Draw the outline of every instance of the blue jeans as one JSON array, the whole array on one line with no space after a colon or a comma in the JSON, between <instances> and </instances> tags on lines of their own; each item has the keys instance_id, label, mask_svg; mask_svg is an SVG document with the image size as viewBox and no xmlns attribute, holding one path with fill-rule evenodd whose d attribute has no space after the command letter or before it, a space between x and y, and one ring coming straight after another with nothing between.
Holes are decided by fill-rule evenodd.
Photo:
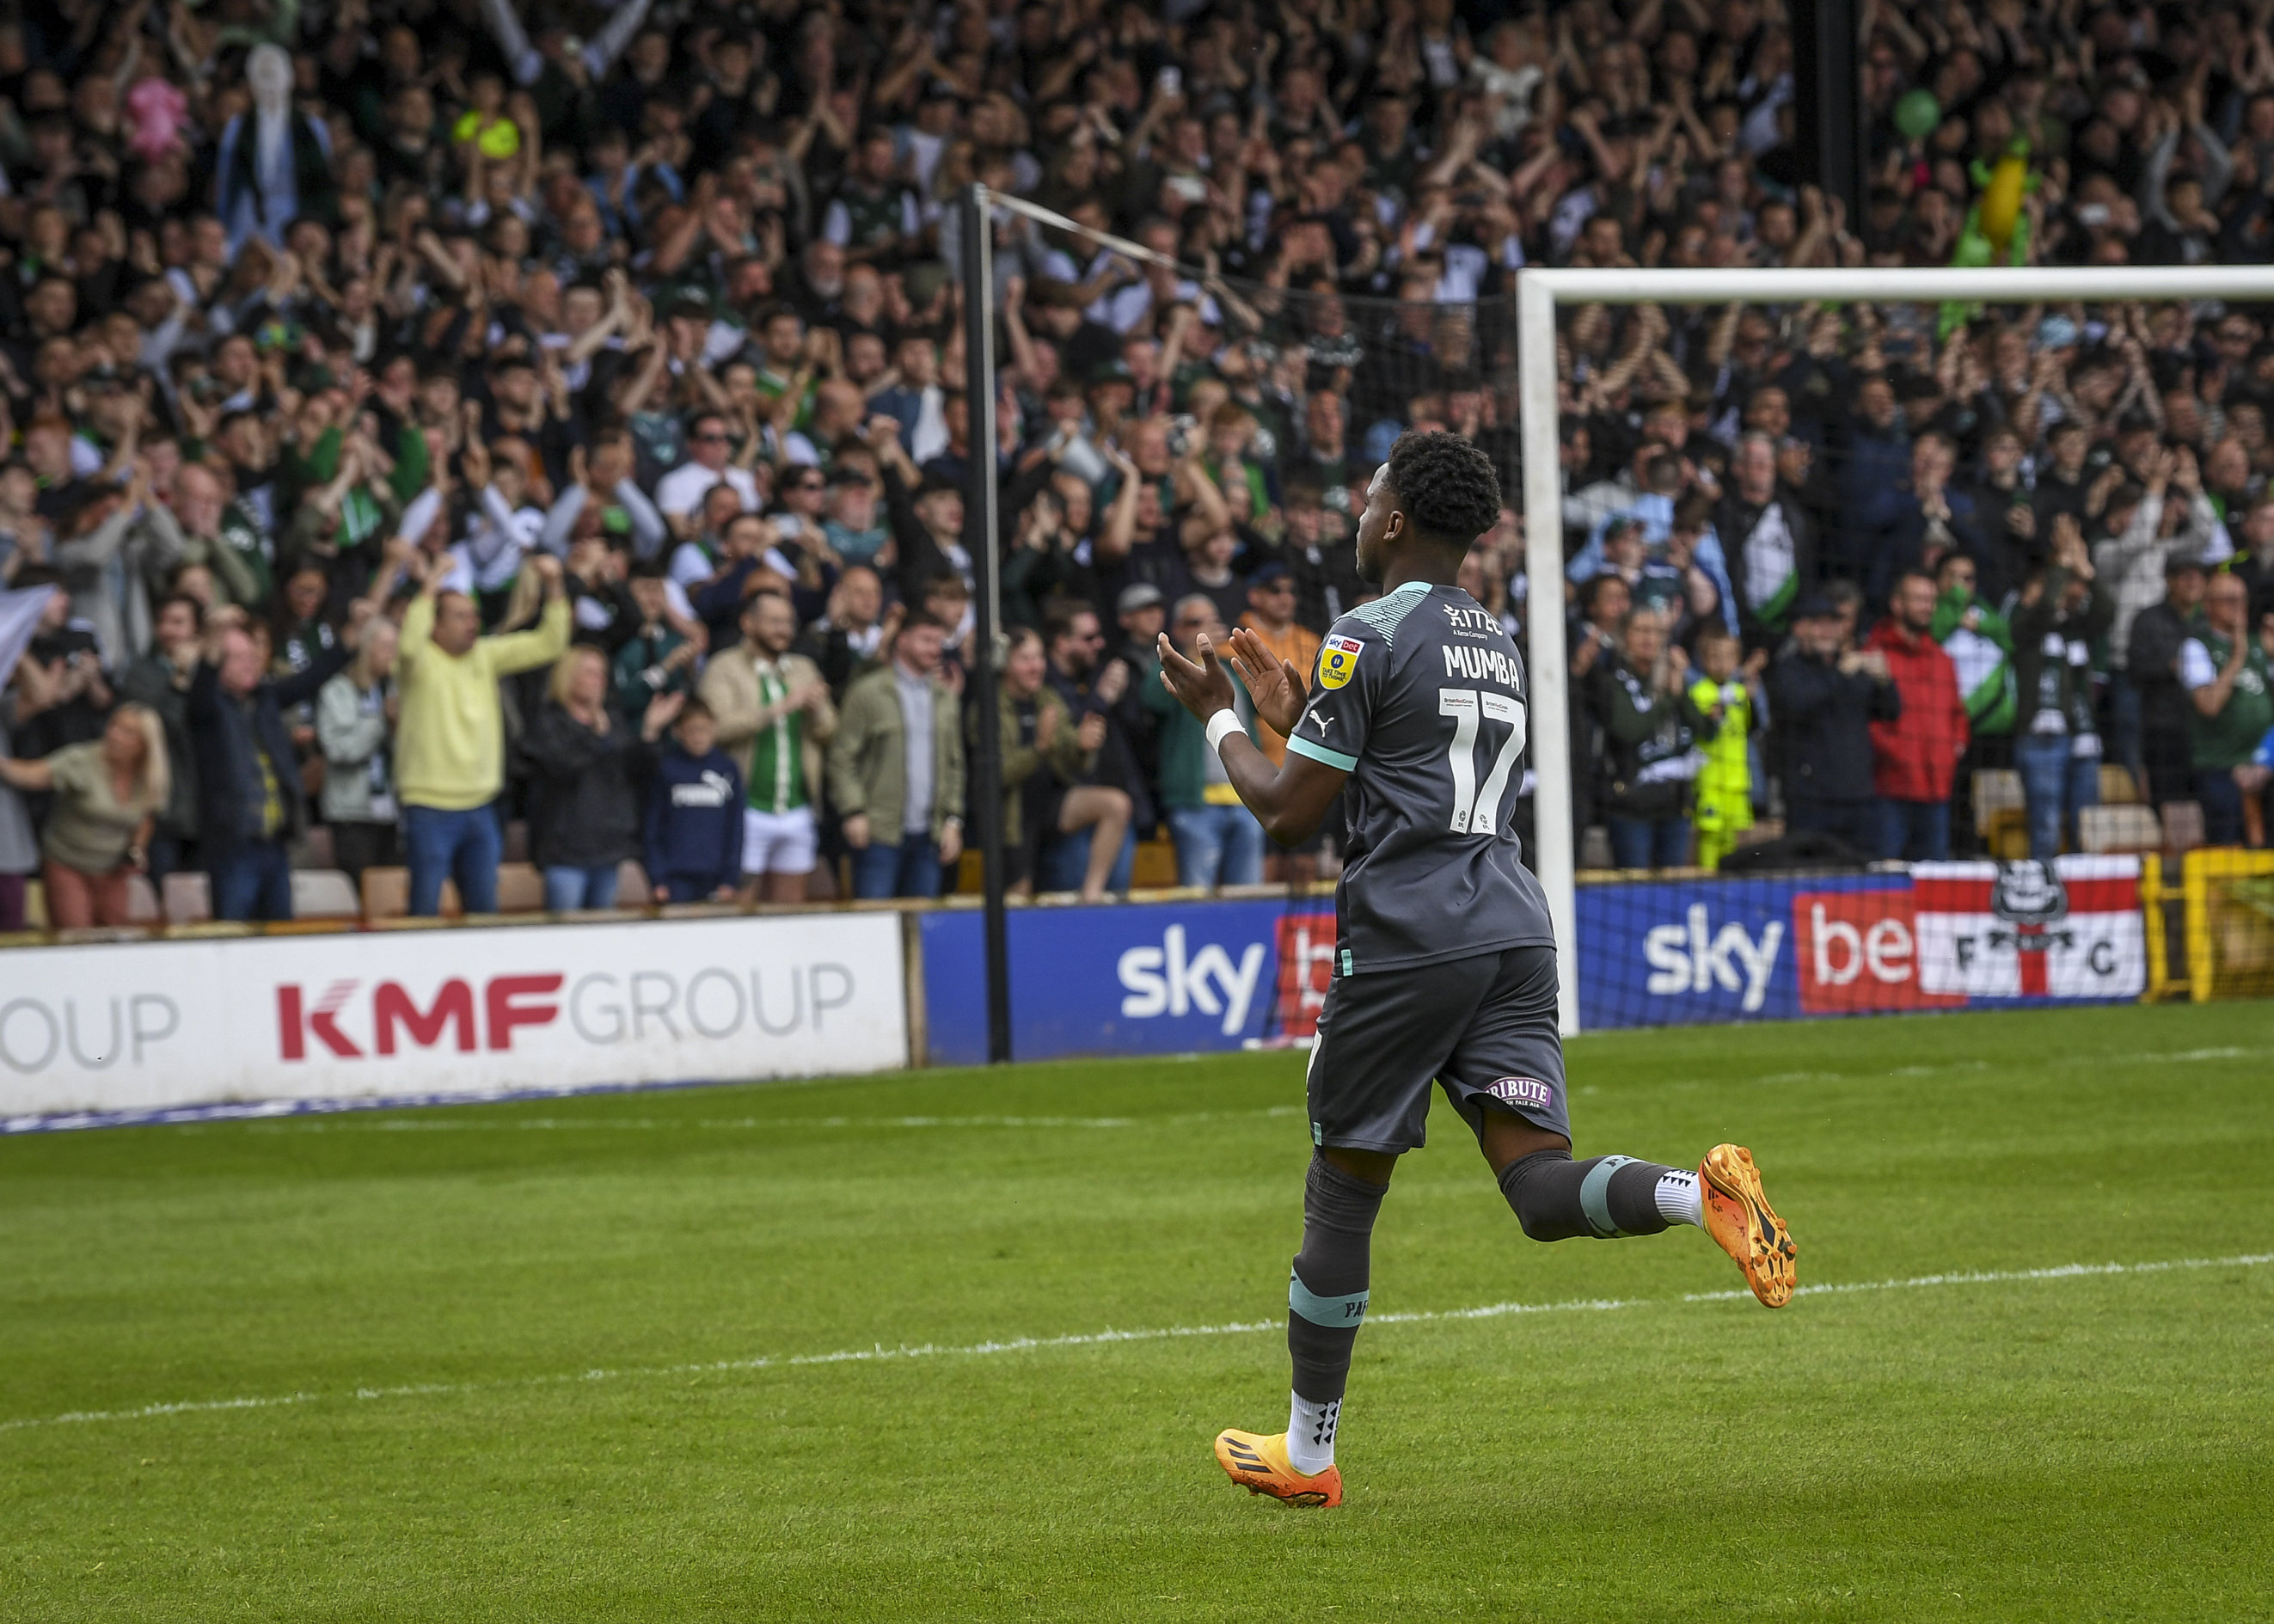
<instances>
[{"instance_id":1,"label":"blue jeans","mask_svg":"<svg viewBox=\"0 0 2274 1624\"><path fill-rule=\"evenodd\" d=\"M1243 805L1171 808L1167 815L1175 845L1180 887L1197 888L1259 883L1261 878L1264 837L1260 824Z\"/></svg>"},{"instance_id":2,"label":"blue jeans","mask_svg":"<svg viewBox=\"0 0 2274 1624\"><path fill-rule=\"evenodd\" d=\"M2229 768L2198 770L2195 775L2197 799L2203 812L2206 845L2237 846L2243 845L2247 833L2244 808L2245 796Z\"/></svg>"},{"instance_id":3,"label":"blue jeans","mask_svg":"<svg viewBox=\"0 0 2274 1624\"><path fill-rule=\"evenodd\" d=\"M410 871L409 912L414 917L433 917L439 914L441 886L446 878L456 879L463 908L467 914L493 914L496 911L498 871L503 842L493 805L462 810L412 806L404 808L404 842Z\"/></svg>"},{"instance_id":4,"label":"blue jeans","mask_svg":"<svg viewBox=\"0 0 2274 1624\"><path fill-rule=\"evenodd\" d=\"M1607 816L1606 822L1615 868L1635 869L1678 867L1687 863L1691 827L1687 818L1675 817L1653 820Z\"/></svg>"},{"instance_id":5,"label":"blue jeans","mask_svg":"<svg viewBox=\"0 0 2274 1624\"><path fill-rule=\"evenodd\" d=\"M2077 813L2082 808L2098 805L2098 757L2073 757L2067 735L2017 734L2014 740L2014 763L2023 787L2031 859L2049 863L2059 853L2065 832L2072 848L2077 845Z\"/></svg>"},{"instance_id":6,"label":"blue jeans","mask_svg":"<svg viewBox=\"0 0 2274 1624\"><path fill-rule=\"evenodd\" d=\"M853 853L855 896L861 900L900 898L936 898L940 893L942 871L937 843L927 835L908 835L897 846L875 841Z\"/></svg>"},{"instance_id":7,"label":"blue jeans","mask_svg":"<svg viewBox=\"0 0 2274 1624\"><path fill-rule=\"evenodd\" d=\"M615 863L590 868L548 864L543 871L546 908L552 913L610 909L615 905L621 871Z\"/></svg>"},{"instance_id":8,"label":"blue jeans","mask_svg":"<svg viewBox=\"0 0 2274 1624\"><path fill-rule=\"evenodd\" d=\"M212 856L208 870L214 917L220 921L290 921L293 916L289 853L282 840L245 842Z\"/></svg>"},{"instance_id":9,"label":"blue jeans","mask_svg":"<svg viewBox=\"0 0 2274 1624\"><path fill-rule=\"evenodd\" d=\"M1950 819L1948 801L1923 801L1883 798L1877 802L1878 818L1875 846L1877 857L1889 861L1946 861L1950 854Z\"/></svg>"},{"instance_id":10,"label":"blue jeans","mask_svg":"<svg viewBox=\"0 0 2274 1624\"><path fill-rule=\"evenodd\" d=\"M1035 889L1039 891L1079 891L1086 876L1093 831L1086 829L1075 832L1051 837L1042 849L1036 862ZM1126 831L1123 845L1107 880L1107 891L1125 894L1129 888L1137 844L1134 829Z\"/></svg>"}]
</instances>

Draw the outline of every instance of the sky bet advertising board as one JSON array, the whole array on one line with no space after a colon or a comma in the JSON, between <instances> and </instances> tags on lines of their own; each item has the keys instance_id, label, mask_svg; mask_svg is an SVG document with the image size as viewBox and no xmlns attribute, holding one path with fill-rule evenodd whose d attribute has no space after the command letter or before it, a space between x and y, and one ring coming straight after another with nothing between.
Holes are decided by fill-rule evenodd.
<instances>
[{"instance_id":1,"label":"sky bet advertising board","mask_svg":"<svg viewBox=\"0 0 2274 1624\"><path fill-rule=\"evenodd\" d=\"M2146 968L2136 857L2086 855L2039 863L1946 862L1915 864L1908 874L1764 879L1748 877L1581 886L1577 895L1582 1029L1976 1007L2015 1003L2131 1000L2143 991Z\"/></svg>"}]
</instances>

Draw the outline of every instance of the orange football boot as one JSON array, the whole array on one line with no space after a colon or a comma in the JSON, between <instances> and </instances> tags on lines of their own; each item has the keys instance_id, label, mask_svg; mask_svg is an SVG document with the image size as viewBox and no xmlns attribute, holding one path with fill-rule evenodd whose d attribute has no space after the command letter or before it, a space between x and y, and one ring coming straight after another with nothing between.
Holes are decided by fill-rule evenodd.
<instances>
[{"instance_id":1,"label":"orange football boot","mask_svg":"<svg viewBox=\"0 0 2274 1624\"><path fill-rule=\"evenodd\" d=\"M1698 1168L1706 1230L1737 1262L1756 1297L1764 1304L1775 1309L1788 1304L1795 1289L1796 1247L1785 1224L1769 1205L1749 1149L1724 1143L1707 1153Z\"/></svg>"},{"instance_id":2,"label":"orange football boot","mask_svg":"<svg viewBox=\"0 0 2274 1624\"><path fill-rule=\"evenodd\" d=\"M1246 1487L1252 1494L1267 1495L1291 1506L1334 1507L1342 1504L1343 1483L1338 1468L1331 1464L1314 1477L1299 1473L1289 1464L1284 1433L1266 1436L1227 1429L1215 1441L1215 1456L1234 1482Z\"/></svg>"}]
</instances>

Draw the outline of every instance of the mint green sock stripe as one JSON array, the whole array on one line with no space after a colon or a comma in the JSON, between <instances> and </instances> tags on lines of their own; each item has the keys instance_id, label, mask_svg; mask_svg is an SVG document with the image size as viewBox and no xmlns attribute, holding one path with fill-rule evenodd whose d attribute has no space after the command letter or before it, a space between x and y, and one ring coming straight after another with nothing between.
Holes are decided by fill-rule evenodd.
<instances>
[{"instance_id":1,"label":"mint green sock stripe","mask_svg":"<svg viewBox=\"0 0 2274 1624\"><path fill-rule=\"evenodd\" d=\"M1608 1189L1612 1176L1618 1169L1635 1159L1622 1155L1612 1155L1601 1159L1588 1173L1583 1182L1580 1196L1584 1214L1598 1237L1615 1237L1623 1234L1613 1222L1608 1209Z\"/></svg>"},{"instance_id":2,"label":"mint green sock stripe","mask_svg":"<svg viewBox=\"0 0 2274 1624\"><path fill-rule=\"evenodd\" d=\"M1309 1290L1291 1270L1289 1304L1291 1312L1314 1323L1328 1328L1354 1328L1361 1322L1369 1297L1368 1290L1337 1297L1323 1297Z\"/></svg>"}]
</instances>

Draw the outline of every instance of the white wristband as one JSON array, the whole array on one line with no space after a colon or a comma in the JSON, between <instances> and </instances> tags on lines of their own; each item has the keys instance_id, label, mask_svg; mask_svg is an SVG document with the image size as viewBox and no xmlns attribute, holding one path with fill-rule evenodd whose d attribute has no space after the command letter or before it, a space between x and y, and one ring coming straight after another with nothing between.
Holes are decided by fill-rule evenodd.
<instances>
[{"instance_id":1,"label":"white wristband","mask_svg":"<svg viewBox=\"0 0 2274 1624\"><path fill-rule=\"evenodd\" d=\"M1224 739L1236 734L1245 737L1246 731L1234 710L1227 707L1212 713L1206 725L1206 735L1209 748L1220 756Z\"/></svg>"}]
</instances>

